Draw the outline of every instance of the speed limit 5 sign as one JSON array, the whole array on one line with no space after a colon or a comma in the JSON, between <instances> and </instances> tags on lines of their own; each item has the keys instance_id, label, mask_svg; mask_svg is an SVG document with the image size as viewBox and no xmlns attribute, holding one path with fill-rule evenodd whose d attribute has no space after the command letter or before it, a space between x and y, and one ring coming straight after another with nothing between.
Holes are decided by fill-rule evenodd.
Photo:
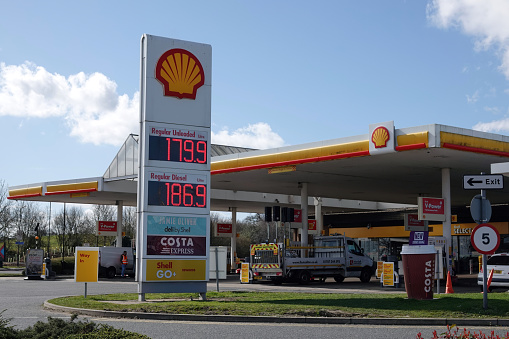
<instances>
[{"instance_id":1,"label":"speed limit 5 sign","mask_svg":"<svg viewBox=\"0 0 509 339\"><path fill-rule=\"evenodd\" d=\"M482 254L493 254L498 248L500 244L500 235L498 231L494 226L490 224L485 223L479 225L474 228L471 234L471 241L473 246L476 251Z\"/></svg>"}]
</instances>

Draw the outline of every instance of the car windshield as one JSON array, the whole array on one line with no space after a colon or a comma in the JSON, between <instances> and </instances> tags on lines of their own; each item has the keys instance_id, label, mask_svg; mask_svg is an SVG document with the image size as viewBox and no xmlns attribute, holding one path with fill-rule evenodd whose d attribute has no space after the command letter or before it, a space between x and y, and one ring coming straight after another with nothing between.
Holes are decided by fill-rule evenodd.
<instances>
[{"instance_id":1,"label":"car windshield","mask_svg":"<svg viewBox=\"0 0 509 339\"><path fill-rule=\"evenodd\" d=\"M489 257L487 264L490 265L508 265L509 267L509 256L494 256L490 258Z\"/></svg>"}]
</instances>

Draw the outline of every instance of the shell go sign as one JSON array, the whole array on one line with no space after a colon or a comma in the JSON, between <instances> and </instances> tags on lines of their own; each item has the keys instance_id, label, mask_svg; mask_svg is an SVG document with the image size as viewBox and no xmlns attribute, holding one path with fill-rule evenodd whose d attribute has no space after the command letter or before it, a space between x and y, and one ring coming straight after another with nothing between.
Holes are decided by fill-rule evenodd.
<instances>
[{"instance_id":1,"label":"shell go sign","mask_svg":"<svg viewBox=\"0 0 509 339\"><path fill-rule=\"evenodd\" d=\"M206 260L147 260L146 265L146 281L198 281L205 280L206 270Z\"/></svg>"}]
</instances>

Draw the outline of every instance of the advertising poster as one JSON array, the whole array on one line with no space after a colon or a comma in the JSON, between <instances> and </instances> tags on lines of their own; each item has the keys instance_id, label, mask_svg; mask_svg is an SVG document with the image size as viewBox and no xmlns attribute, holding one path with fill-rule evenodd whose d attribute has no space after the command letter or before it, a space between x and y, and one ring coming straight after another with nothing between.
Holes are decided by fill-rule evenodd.
<instances>
[{"instance_id":1,"label":"advertising poster","mask_svg":"<svg viewBox=\"0 0 509 339\"><path fill-rule=\"evenodd\" d=\"M40 277L42 273L42 269L44 256L44 250L40 249L28 249L27 251L26 262L26 273L27 277L34 276Z\"/></svg>"},{"instance_id":2,"label":"advertising poster","mask_svg":"<svg viewBox=\"0 0 509 339\"><path fill-rule=\"evenodd\" d=\"M146 255L197 256L206 256L207 244L207 235L208 216L180 215L155 215L149 214L147 217L147 230Z\"/></svg>"},{"instance_id":3,"label":"advertising poster","mask_svg":"<svg viewBox=\"0 0 509 339\"><path fill-rule=\"evenodd\" d=\"M240 276L241 283L249 283L249 263L242 263L241 267L241 271Z\"/></svg>"},{"instance_id":4,"label":"advertising poster","mask_svg":"<svg viewBox=\"0 0 509 339\"><path fill-rule=\"evenodd\" d=\"M382 261L377 261L377 265L376 276L379 280L380 279L382 278L383 269L383 266L384 262Z\"/></svg>"},{"instance_id":5,"label":"advertising poster","mask_svg":"<svg viewBox=\"0 0 509 339\"><path fill-rule=\"evenodd\" d=\"M383 282L383 286L394 286L394 263L392 262L384 262L383 265L383 278L382 276Z\"/></svg>"}]
</instances>

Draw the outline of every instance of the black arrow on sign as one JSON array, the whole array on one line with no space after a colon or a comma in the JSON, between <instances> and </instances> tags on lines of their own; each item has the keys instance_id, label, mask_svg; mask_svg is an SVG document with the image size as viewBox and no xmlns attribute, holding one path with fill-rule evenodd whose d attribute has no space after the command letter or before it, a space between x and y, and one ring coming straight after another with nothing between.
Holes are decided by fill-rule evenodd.
<instances>
[{"instance_id":1,"label":"black arrow on sign","mask_svg":"<svg viewBox=\"0 0 509 339\"><path fill-rule=\"evenodd\" d=\"M469 178L467 182L470 186L474 186L474 183L479 183L480 185L483 181L482 180L476 181L478 180L474 180L474 178Z\"/></svg>"}]
</instances>

